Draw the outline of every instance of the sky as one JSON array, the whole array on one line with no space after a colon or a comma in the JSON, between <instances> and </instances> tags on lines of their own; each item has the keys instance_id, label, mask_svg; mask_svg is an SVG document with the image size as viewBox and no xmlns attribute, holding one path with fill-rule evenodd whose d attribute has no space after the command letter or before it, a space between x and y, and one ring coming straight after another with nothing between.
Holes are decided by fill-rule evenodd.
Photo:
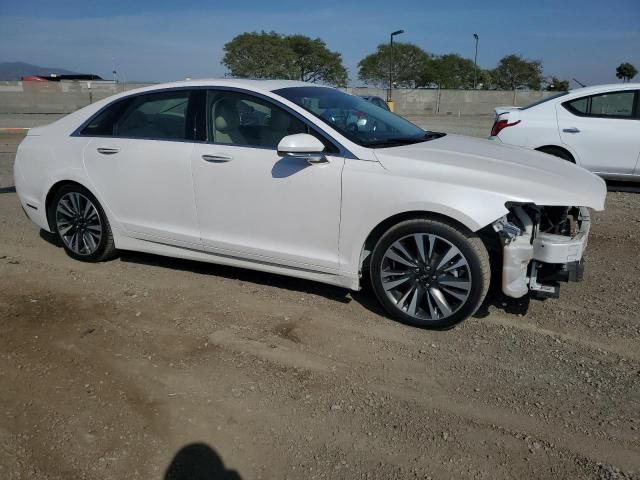
<instances>
[{"instance_id":1,"label":"sky","mask_svg":"<svg viewBox=\"0 0 640 480\"><path fill-rule=\"evenodd\" d=\"M240 1L190 0L57 0L0 0L0 62L21 61L47 67L59 67L83 73L94 73L110 79L115 65L120 81L160 81L223 76L226 70L221 63L224 44L244 31L275 31L285 34L298 33L323 39L329 48L342 54L352 85L363 84L357 78L358 61L388 39L391 31L404 29L405 33L394 40L413 43L433 54L455 53L473 59L475 46L474 33L479 35L478 65L492 69L503 56L513 53L543 61L544 75L577 80L589 85L618 82L614 70L621 62L630 62L640 70L640 0L454 0L440 1L418 0L325 0L318 2L299 0L244 0Z\"/></svg>"}]
</instances>

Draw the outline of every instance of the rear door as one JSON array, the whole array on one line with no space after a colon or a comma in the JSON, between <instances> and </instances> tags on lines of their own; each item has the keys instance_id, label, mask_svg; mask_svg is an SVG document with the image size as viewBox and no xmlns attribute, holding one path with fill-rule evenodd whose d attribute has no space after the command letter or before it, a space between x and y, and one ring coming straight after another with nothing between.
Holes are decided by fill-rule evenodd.
<instances>
[{"instance_id":1,"label":"rear door","mask_svg":"<svg viewBox=\"0 0 640 480\"><path fill-rule=\"evenodd\" d=\"M95 189L118 222L131 237L175 245L202 248L196 214L190 161L193 148L194 125L190 108L190 99L198 91L178 90L147 93L130 97L109 107L95 118L81 131L79 135L95 137L85 148L84 155L86 169Z\"/></svg>"},{"instance_id":2,"label":"rear door","mask_svg":"<svg viewBox=\"0 0 640 480\"><path fill-rule=\"evenodd\" d=\"M640 151L640 121L638 117L638 92L634 90L621 90L582 97L557 104L558 127L562 143L568 146L577 156L579 165L597 173L627 175L634 172Z\"/></svg>"}]
</instances>

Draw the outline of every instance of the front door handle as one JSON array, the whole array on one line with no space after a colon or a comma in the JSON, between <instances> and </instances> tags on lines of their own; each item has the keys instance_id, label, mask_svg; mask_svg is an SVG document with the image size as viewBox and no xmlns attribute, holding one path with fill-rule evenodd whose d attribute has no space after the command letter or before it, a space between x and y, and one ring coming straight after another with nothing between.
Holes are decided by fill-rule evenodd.
<instances>
[{"instance_id":1,"label":"front door handle","mask_svg":"<svg viewBox=\"0 0 640 480\"><path fill-rule=\"evenodd\" d=\"M105 155L110 155L115 154L119 152L119 149L117 148L105 147L98 147L97 149L98 153Z\"/></svg>"},{"instance_id":2,"label":"front door handle","mask_svg":"<svg viewBox=\"0 0 640 480\"><path fill-rule=\"evenodd\" d=\"M565 128L564 127L563 132L568 133L580 133L580 131L578 128L574 127L569 127L571 128Z\"/></svg>"},{"instance_id":3,"label":"front door handle","mask_svg":"<svg viewBox=\"0 0 640 480\"><path fill-rule=\"evenodd\" d=\"M201 156L203 160L212 163L223 163L228 162L232 160L232 157L220 155L211 155L205 154Z\"/></svg>"}]
</instances>

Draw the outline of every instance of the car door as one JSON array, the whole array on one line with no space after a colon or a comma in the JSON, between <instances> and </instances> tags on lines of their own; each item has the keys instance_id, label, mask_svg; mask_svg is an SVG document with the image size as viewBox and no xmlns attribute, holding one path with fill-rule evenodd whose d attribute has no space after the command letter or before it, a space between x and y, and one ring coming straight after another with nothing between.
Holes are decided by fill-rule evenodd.
<instances>
[{"instance_id":1,"label":"car door","mask_svg":"<svg viewBox=\"0 0 640 480\"><path fill-rule=\"evenodd\" d=\"M587 96L567 101L557 105L558 126L561 139L577 156L580 165L594 172L625 175L633 173L640 151L640 121L637 116L638 92L634 90L622 90Z\"/></svg>"},{"instance_id":2,"label":"car door","mask_svg":"<svg viewBox=\"0 0 640 480\"><path fill-rule=\"evenodd\" d=\"M127 98L107 108L85 126L79 134L94 137L84 149L85 168L94 187L116 219L129 236L137 238L181 246L201 248L199 229L196 216L191 169L192 135L194 130L189 103L194 91L180 90L147 93Z\"/></svg>"},{"instance_id":3,"label":"car door","mask_svg":"<svg viewBox=\"0 0 640 480\"><path fill-rule=\"evenodd\" d=\"M338 246L341 194L341 174L345 159L330 141L305 123L299 116L268 99L247 92L210 90L206 105L208 143L196 145L191 156L199 224L204 248L209 252L263 262L327 272L337 271L339 267ZM298 133L312 133L323 141L328 162L321 165L311 165L304 158L280 157L277 153L277 145L284 136Z\"/></svg>"}]
</instances>

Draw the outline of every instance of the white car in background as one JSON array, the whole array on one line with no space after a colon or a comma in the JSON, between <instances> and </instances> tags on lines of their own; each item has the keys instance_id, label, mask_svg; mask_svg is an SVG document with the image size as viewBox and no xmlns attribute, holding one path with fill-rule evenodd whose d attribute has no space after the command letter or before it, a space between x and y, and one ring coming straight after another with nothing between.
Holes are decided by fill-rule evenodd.
<instances>
[{"instance_id":1,"label":"white car in background","mask_svg":"<svg viewBox=\"0 0 640 480\"><path fill-rule=\"evenodd\" d=\"M538 150L575 163L607 179L640 181L640 82L588 87L564 92L523 108L513 107L496 107L496 119L492 129L490 138L505 144L520 146Z\"/></svg>"},{"instance_id":2,"label":"white car in background","mask_svg":"<svg viewBox=\"0 0 640 480\"><path fill-rule=\"evenodd\" d=\"M493 270L506 296L557 295L557 281L580 280L590 221L587 208L603 210L606 191L603 180L578 167L537 152L500 146L487 140L430 132L362 99L331 88L291 81L201 80L159 85L119 94L79 110L50 125L31 129L17 150L14 171L17 194L28 217L40 227L56 235L72 259L93 262L106 260L122 249L211 262L310 279L358 290L366 277L380 302L395 318L414 326L445 328L473 314L486 296ZM349 123L343 120L356 115L365 121Z\"/></svg>"}]
</instances>

